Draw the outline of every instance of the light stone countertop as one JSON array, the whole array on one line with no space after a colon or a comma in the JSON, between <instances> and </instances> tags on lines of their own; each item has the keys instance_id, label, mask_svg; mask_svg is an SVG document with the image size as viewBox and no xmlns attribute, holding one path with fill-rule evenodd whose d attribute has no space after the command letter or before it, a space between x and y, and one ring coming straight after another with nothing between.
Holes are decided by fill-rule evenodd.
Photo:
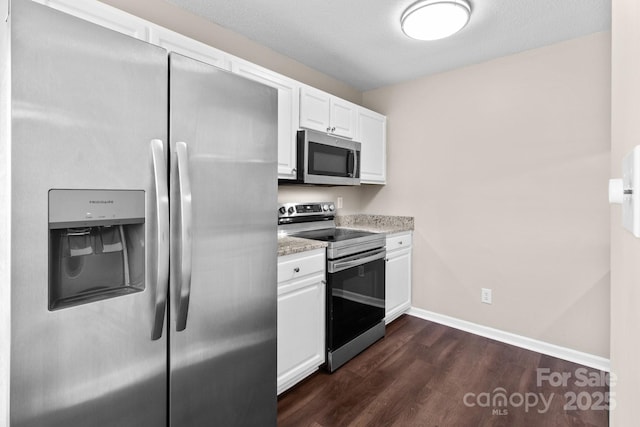
<instances>
[{"instance_id":1,"label":"light stone countertop","mask_svg":"<svg viewBox=\"0 0 640 427\"><path fill-rule=\"evenodd\" d=\"M289 236L278 236L278 256L283 256L327 247L327 243L319 241Z\"/></svg>"},{"instance_id":2,"label":"light stone countertop","mask_svg":"<svg viewBox=\"0 0 640 427\"><path fill-rule=\"evenodd\" d=\"M373 215L365 214L356 214L354 215L337 216L335 220L338 227L350 228L373 232L390 234L395 233L414 230L414 218L406 216Z\"/></svg>"},{"instance_id":3,"label":"light stone countertop","mask_svg":"<svg viewBox=\"0 0 640 427\"><path fill-rule=\"evenodd\" d=\"M406 231L410 231L414 229L414 218L405 216L394 216L376 215L358 214L354 215L336 216L335 221L337 226L340 227L356 229L378 233L391 234ZM278 236L278 256L288 255L326 247L328 243L319 241L289 236Z\"/></svg>"}]
</instances>

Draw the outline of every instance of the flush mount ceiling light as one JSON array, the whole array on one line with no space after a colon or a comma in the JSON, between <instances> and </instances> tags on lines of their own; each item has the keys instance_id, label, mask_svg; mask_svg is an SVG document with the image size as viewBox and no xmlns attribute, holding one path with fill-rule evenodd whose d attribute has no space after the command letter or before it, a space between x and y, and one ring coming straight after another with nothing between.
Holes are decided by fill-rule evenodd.
<instances>
[{"instance_id":1,"label":"flush mount ceiling light","mask_svg":"<svg viewBox=\"0 0 640 427\"><path fill-rule=\"evenodd\" d=\"M403 32L409 37L420 40L438 40L452 35L459 31L466 25L469 20L471 12L471 8L469 4L466 0L422 0L415 3L404 12L401 19L401 24Z\"/></svg>"}]
</instances>

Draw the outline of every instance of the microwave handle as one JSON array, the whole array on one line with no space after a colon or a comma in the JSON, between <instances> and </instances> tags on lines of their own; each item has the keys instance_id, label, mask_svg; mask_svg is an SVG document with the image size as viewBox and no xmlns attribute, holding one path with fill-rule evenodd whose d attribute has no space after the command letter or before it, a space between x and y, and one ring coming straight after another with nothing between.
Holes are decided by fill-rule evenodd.
<instances>
[{"instance_id":1,"label":"microwave handle","mask_svg":"<svg viewBox=\"0 0 640 427\"><path fill-rule=\"evenodd\" d=\"M359 158L359 152L356 150L353 151L354 155L354 159L353 176L354 178L358 178L359 176L359 163L360 165Z\"/></svg>"},{"instance_id":2,"label":"microwave handle","mask_svg":"<svg viewBox=\"0 0 640 427\"><path fill-rule=\"evenodd\" d=\"M351 177L355 177L356 167L356 150L350 150L347 158L347 162L348 176Z\"/></svg>"}]
</instances>

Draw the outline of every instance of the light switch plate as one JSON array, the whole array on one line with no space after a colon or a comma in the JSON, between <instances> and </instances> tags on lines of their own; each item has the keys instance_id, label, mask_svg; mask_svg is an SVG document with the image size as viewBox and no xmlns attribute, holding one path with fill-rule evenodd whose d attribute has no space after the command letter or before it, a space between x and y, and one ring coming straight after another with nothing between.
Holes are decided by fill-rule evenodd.
<instances>
[{"instance_id":1,"label":"light switch plate","mask_svg":"<svg viewBox=\"0 0 640 427\"><path fill-rule=\"evenodd\" d=\"M632 233L637 237L640 237L640 146L636 146L628 155L624 157L622 164L622 181L623 185L622 210L622 217L623 227Z\"/></svg>"}]
</instances>

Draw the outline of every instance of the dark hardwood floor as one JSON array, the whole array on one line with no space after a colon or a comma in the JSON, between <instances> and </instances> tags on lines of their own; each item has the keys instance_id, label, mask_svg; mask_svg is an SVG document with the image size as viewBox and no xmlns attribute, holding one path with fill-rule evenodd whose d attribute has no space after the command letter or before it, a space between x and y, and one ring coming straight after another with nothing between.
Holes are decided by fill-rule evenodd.
<instances>
[{"instance_id":1,"label":"dark hardwood floor","mask_svg":"<svg viewBox=\"0 0 640 427\"><path fill-rule=\"evenodd\" d=\"M524 426L584 426L595 427L608 426L608 412L604 401L608 388L603 379L604 373L569 362L498 342L417 318L405 315L388 325L386 336L331 375L320 371L280 396L278 403L278 426L342 427L347 426L421 426L427 427Z\"/></svg>"}]
</instances>

